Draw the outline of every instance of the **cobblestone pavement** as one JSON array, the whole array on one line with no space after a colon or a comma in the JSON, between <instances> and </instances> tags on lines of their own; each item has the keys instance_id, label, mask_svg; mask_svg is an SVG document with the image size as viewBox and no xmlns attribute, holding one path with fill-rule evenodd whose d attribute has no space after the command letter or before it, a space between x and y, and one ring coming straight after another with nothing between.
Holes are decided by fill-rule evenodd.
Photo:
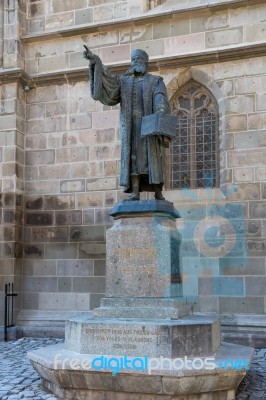
<instances>
[{"instance_id":1,"label":"cobblestone pavement","mask_svg":"<svg viewBox=\"0 0 266 400\"><path fill-rule=\"evenodd\" d=\"M6 342L0 342L0 352L1 356L0 367L0 400L18 400L22 399L35 400L56 400L58 398L45 390L41 385L40 379L38 375L33 369L26 355L28 351L49 345L58 343L63 341L61 339L33 338L23 338L16 341ZM245 378L240 385L236 400L266 400L266 349L256 350L255 357L250 370Z\"/></svg>"}]
</instances>

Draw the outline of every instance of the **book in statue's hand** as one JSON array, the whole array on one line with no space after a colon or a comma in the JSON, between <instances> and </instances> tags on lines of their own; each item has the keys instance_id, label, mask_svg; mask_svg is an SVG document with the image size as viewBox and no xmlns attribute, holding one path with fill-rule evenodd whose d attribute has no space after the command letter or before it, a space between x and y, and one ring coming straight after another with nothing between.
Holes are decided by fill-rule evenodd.
<instances>
[{"instance_id":1,"label":"book in statue's hand","mask_svg":"<svg viewBox=\"0 0 266 400\"><path fill-rule=\"evenodd\" d=\"M159 135L166 136L172 139L176 136L177 130L177 117L173 115L160 113L157 113L142 117L141 134L142 138L143 137L155 135Z\"/></svg>"}]
</instances>

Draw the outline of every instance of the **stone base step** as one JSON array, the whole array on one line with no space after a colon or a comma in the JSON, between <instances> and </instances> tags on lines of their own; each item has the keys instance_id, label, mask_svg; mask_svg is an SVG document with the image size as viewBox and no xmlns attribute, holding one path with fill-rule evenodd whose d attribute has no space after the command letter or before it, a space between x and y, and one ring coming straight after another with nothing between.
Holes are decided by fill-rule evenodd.
<instances>
[{"instance_id":1,"label":"stone base step","mask_svg":"<svg viewBox=\"0 0 266 400\"><path fill-rule=\"evenodd\" d=\"M54 345L32 351L27 354L33 366L41 376L43 385L61 399L68 400L104 399L109 400L163 400L167 399L176 400L234 400L237 388L246 373L246 369L228 369L223 367L225 361L230 359L233 363L243 359L248 363L252 360L253 348L226 343L222 343L221 347L213 356L216 367L210 370L204 369L192 369L183 368L178 370L170 369L137 370L121 369L121 373L113 374L111 369L103 368L99 371L92 368L92 360L99 356L96 352L92 355L66 351L63 344ZM117 355L115 353L105 357L107 361Z\"/></svg>"},{"instance_id":2,"label":"stone base step","mask_svg":"<svg viewBox=\"0 0 266 400\"><path fill-rule=\"evenodd\" d=\"M141 308L133 307L101 307L94 310L94 315L98 317L107 318L130 318L153 319L179 319L188 315L192 313L190 306L181 306L178 308L168 307L162 308L164 307L145 307Z\"/></svg>"},{"instance_id":3,"label":"stone base step","mask_svg":"<svg viewBox=\"0 0 266 400\"><path fill-rule=\"evenodd\" d=\"M161 298L149 297L105 297L101 299L101 307L164 307L179 308L183 306L191 306L197 303L195 301L193 298L180 296L181 297L165 297Z\"/></svg>"}]
</instances>

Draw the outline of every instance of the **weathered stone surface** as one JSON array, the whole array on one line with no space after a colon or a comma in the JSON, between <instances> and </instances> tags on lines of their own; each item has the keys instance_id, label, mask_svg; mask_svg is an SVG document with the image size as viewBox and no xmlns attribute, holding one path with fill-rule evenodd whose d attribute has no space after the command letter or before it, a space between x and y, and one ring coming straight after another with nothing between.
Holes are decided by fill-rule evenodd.
<instances>
[{"instance_id":1,"label":"weathered stone surface","mask_svg":"<svg viewBox=\"0 0 266 400\"><path fill-rule=\"evenodd\" d=\"M246 167L247 168L243 167L244 168L234 168L233 172L234 180L234 181L239 182L249 182L254 181L254 168Z\"/></svg>"},{"instance_id":2,"label":"weathered stone surface","mask_svg":"<svg viewBox=\"0 0 266 400\"><path fill-rule=\"evenodd\" d=\"M109 5L96 7L94 9L94 21L96 22L113 19L113 4Z\"/></svg>"},{"instance_id":3,"label":"weathered stone surface","mask_svg":"<svg viewBox=\"0 0 266 400\"><path fill-rule=\"evenodd\" d=\"M93 292L90 296L90 310L94 310L93 309L100 306L100 302L103 296L103 294L93 294Z\"/></svg>"},{"instance_id":4,"label":"weathered stone surface","mask_svg":"<svg viewBox=\"0 0 266 400\"><path fill-rule=\"evenodd\" d=\"M266 292L266 277L264 276L258 277L260 278L255 277L251 277L249 276L245 278L246 290L246 294L249 296L265 296Z\"/></svg>"},{"instance_id":5,"label":"weathered stone surface","mask_svg":"<svg viewBox=\"0 0 266 400\"><path fill-rule=\"evenodd\" d=\"M92 192L94 193L79 194L79 192L76 196L77 202L77 207L79 208L98 207L104 206L104 192Z\"/></svg>"},{"instance_id":6,"label":"weathered stone surface","mask_svg":"<svg viewBox=\"0 0 266 400\"><path fill-rule=\"evenodd\" d=\"M255 239L254 237L254 240L248 240L247 243L247 247L249 251L250 255L257 256L262 256L266 255L266 239Z\"/></svg>"},{"instance_id":7,"label":"weathered stone surface","mask_svg":"<svg viewBox=\"0 0 266 400\"><path fill-rule=\"evenodd\" d=\"M178 36L189 34L189 20L179 19L178 18L173 21L171 20L160 22L157 23L153 25L153 38L155 39L159 39L163 37Z\"/></svg>"},{"instance_id":8,"label":"weathered stone surface","mask_svg":"<svg viewBox=\"0 0 266 400\"><path fill-rule=\"evenodd\" d=\"M4 207L14 207L16 203L16 194L14 193L4 193L3 196L3 203Z\"/></svg>"},{"instance_id":9,"label":"weathered stone surface","mask_svg":"<svg viewBox=\"0 0 266 400\"><path fill-rule=\"evenodd\" d=\"M212 204L208 204L207 207L207 215L210 216L221 216L225 218L230 220L233 219L238 219L240 220L246 216L247 216L247 204L243 202L244 203L230 203Z\"/></svg>"},{"instance_id":10,"label":"weathered stone surface","mask_svg":"<svg viewBox=\"0 0 266 400\"><path fill-rule=\"evenodd\" d=\"M92 127L91 115L89 114L82 115L84 114L78 115L79 114L70 117L70 126L72 130L76 129L79 130L84 129L88 129Z\"/></svg>"},{"instance_id":11,"label":"weathered stone surface","mask_svg":"<svg viewBox=\"0 0 266 400\"><path fill-rule=\"evenodd\" d=\"M107 231L107 281L106 294L110 297L117 297L118 292L120 296L152 297L179 296L179 286L172 283L172 276L174 269L176 274L180 273L179 255L180 237L175 229L175 225L174 220L169 219L169 215L163 213L164 217L157 217L151 213L150 216L136 216L133 218L123 218L119 215L112 228ZM175 251L176 259L171 258L172 251Z\"/></svg>"},{"instance_id":12,"label":"weathered stone surface","mask_svg":"<svg viewBox=\"0 0 266 400\"><path fill-rule=\"evenodd\" d=\"M65 148L61 149L56 150L56 162L59 163L64 163L81 162L87 160L86 150L83 148Z\"/></svg>"},{"instance_id":13,"label":"weathered stone surface","mask_svg":"<svg viewBox=\"0 0 266 400\"><path fill-rule=\"evenodd\" d=\"M260 196L260 184L258 183L240 183L236 185L235 186L235 190L230 192L226 193L227 200L234 201L259 200Z\"/></svg>"},{"instance_id":14,"label":"weathered stone surface","mask_svg":"<svg viewBox=\"0 0 266 400\"><path fill-rule=\"evenodd\" d=\"M75 23L76 25L83 24L87 24L93 21L93 10L92 8L88 8L88 9L79 10L75 11Z\"/></svg>"},{"instance_id":15,"label":"weathered stone surface","mask_svg":"<svg viewBox=\"0 0 266 400\"><path fill-rule=\"evenodd\" d=\"M86 225L90 225L94 224L95 220L94 215L94 209L88 209L83 211L83 224Z\"/></svg>"},{"instance_id":16,"label":"weathered stone surface","mask_svg":"<svg viewBox=\"0 0 266 400\"><path fill-rule=\"evenodd\" d=\"M107 207L114 206L117 201L117 196L119 192L118 193L115 191L109 191L111 192L107 192L105 193L104 202L104 206Z\"/></svg>"},{"instance_id":17,"label":"weathered stone surface","mask_svg":"<svg viewBox=\"0 0 266 400\"><path fill-rule=\"evenodd\" d=\"M41 73L46 73L52 70L58 70L65 69L69 68L69 60L67 56L68 55L55 55L52 57L41 57L37 60L39 60L38 67L38 72Z\"/></svg>"},{"instance_id":18,"label":"weathered stone surface","mask_svg":"<svg viewBox=\"0 0 266 400\"><path fill-rule=\"evenodd\" d=\"M179 53L182 53L186 51L193 51L197 50L198 51L205 48L204 35L203 33L196 33L192 35L185 35L166 38L164 42L164 49L163 44L161 40L153 41L153 55L157 55L164 52L166 55L170 55L175 54L177 48Z\"/></svg>"},{"instance_id":19,"label":"weathered stone surface","mask_svg":"<svg viewBox=\"0 0 266 400\"><path fill-rule=\"evenodd\" d=\"M23 261L24 276L51 276L56 274L56 264L54 261L46 260L32 260L28 259Z\"/></svg>"},{"instance_id":20,"label":"weathered stone surface","mask_svg":"<svg viewBox=\"0 0 266 400\"><path fill-rule=\"evenodd\" d=\"M62 178L65 179L70 178L70 165L65 164L67 165L46 166L40 166L39 171L39 178L42 180L58 179Z\"/></svg>"},{"instance_id":21,"label":"weathered stone surface","mask_svg":"<svg viewBox=\"0 0 266 400\"><path fill-rule=\"evenodd\" d=\"M266 183L262 183L262 199L266 199Z\"/></svg>"},{"instance_id":22,"label":"weathered stone surface","mask_svg":"<svg viewBox=\"0 0 266 400\"><path fill-rule=\"evenodd\" d=\"M216 47L230 45L241 43L243 42L243 29L241 28L237 28L235 29L227 29L218 31L208 32L206 34L206 46L209 47Z\"/></svg>"},{"instance_id":23,"label":"weathered stone surface","mask_svg":"<svg viewBox=\"0 0 266 400\"><path fill-rule=\"evenodd\" d=\"M105 289L105 278L103 277L74 277L73 280L73 288L74 292L99 293L104 293Z\"/></svg>"},{"instance_id":24,"label":"weathered stone surface","mask_svg":"<svg viewBox=\"0 0 266 400\"><path fill-rule=\"evenodd\" d=\"M106 257L106 244L104 243L82 243L80 244L79 245L79 258L84 259L88 259L86 258L93 259L105 259Z\"/></svg>"},{"instance_id":25,"label":"weathered stone surface","mask_svg":"<svg viewBox=\"0 0 266 400\"><path fill-rule=\"evenodd\" d=\"M266 202L262 201L260 202L250 202L249 210L251 219L252 218L266 218Z\"/></svg>"},{"instance_id":26,"label":"weathered stone surface","mask_svg":"<svg viewBox=\"0 0 266 400\"><path fill-rule=\"evenodd\" d=\"M152 25L150 24L151 25L139 26L128 28L120 29L119 33L120 35L120 42L121 44L133 42L138 42L152 39Z\"/></svg>"},{"instance_id":27,"label":"weathered stone surface","mask_svg":"<svg viewBox=\"0 0 266 400\"><path fill-rule=\"evenodd\" d=\"M228 113L233 114L247 113L255 111L255 96L253 95L238 95L240 96L230 97L227 101L226 106Z\"/></svg>"},{"instance_id":28,"label":"weathered stone surface","mask_svg":"<svg viewBox=\"0 0 266 400\"><path fill-rule=\"evenodd\" d=\"M58 292L64 292L68 293L71 292L72 286L72 278L68 278L64 277L62 278L58 278Z\"/></svg>"},{"instance_id":29,"label":"weathered stone surface","mask_svg":"<svg viewBox=\"0 0 266 400\"><path fill-rule=\"evenodd\" d=\"M37 165L50 164L54 164L55 160L55 154L54 150L44 150L42 151L27 151L26 154L26 163L29 165Z\"/></svg>"},{"instance_id":30,"label":"weathered stone surface","mask_svg":"<svg viewBox=\"0 0 266 400\"><path fill-rule=\"evenodd\" d=\"M231 277L199 277L199 295L209 295L213 294L219 296L244 296L244 282L243 278L235 277L229 278Z\"/></svg>"},{"instance_id":31,"label":"weathered stone surface","mask_svg":"<svg viewBox=\"0 0 266 400\"><path fill-rule=\"evenodd\" d=\"M99 177L103 176L104 167L104 163L101 161L97 162L81 163L73 164L71 167L71 178L78 178L95 177Z\"/></svg>"},{"instance_id":32,"label":"weathered stone surface","mask_svg":"<svg viewBox=\"0 0 266 400\"><path fill-rule=\"evenodd\" d=\"M117 179L116 177L112 177L108 178L103 178L87 179L86 182L86 187L88 192L96 190L109 190L116 189L118 188Z\"/></svg>"},{"instance_id":33,"label":"weathered stone surface","mask_svg":"<svg viewBox=\"0 0 266 400\"><path fill-rule=\"evenodd\" d=\"M259 257L246 259L242 257L236 258L232 258L228 257L220 260L220 267L221 275L229 276L232 275L259 275L263 276L265 269L264 263L264 259Z\"/></svg>"},{"instance_id":34,"label":"weathered stone surface","mask_svg":"<svg viewBox=\"0 0 266 400\"><path fill-rule=\"evenodd\" d=\"M29 225L52 225L53 221L53 214L50 212L43 212L29 213L30 212L26 213L26 224Z\"/></svg>"},{"instance_id":35,"label":"weathered stone surface","mask_svg":"<svg viewBox=\"0 0 266 400\"><path fill-rule=\"evenodd\" d=\"M100 209L95 209L95 224L107 224L111 225L113 221L113 218L109 215L110 209L108 208L104 208Z\"/></svg>"},{"instance_id":36,"label":"weathered stone surface","mask_svg":"<svg viewBox=\"0 0 266 400\"><path fill-rule=\"evenodd\" d=\"M105 240L105 227L103 226L92 225L90 226L79 226L71 227L70 230L70 240L78 240L88 242L86 241L100 242L104 242Z\"/></svg>"},{"instance_id":37,"label":"weathered stone surface","mask_svg":"<svg viewBox=\"0 0 266 400\"><path fill-rule=\"evenodd\" d=\"M266 163L265 159L266 161L265 155L266 153L265 149L249 149L244 152L240 150L234 151L230 151L228 154L228 163L230 167L247 166L254 166L265 165Z\"/></svg>"},{"instance_id":38,"label":"weathered stone surface","mask_svg":"<svg viewBox=\"0 0 266 400\"><path fill-rule=\"evenodd\" d=\"M73 192L84 192L85 190L85 180L68 180L66 181L61 181L60 185L60 189L62 193Z\"/></svg>"},{"instance_id":39,"label":"weathered stone surface","mask_svg":"<svg viewBox=\"0 0 266 400\"><path fill-rule=\"evenodd\" d=\"M115 354L119 355L124 354L126 349L129 356L141 356L144 354L154 357L158 357L162 356L169 357L195 357L209 355L217 351L220 345L220 323L217 319L210 317L189 316L177 321L163 321L158 319L144 321L140 319L124 320L97 318L93 318L86 321L77 318L67 321L66 326L66 340L65 345L67 350L73 351L83 354L91 354L92 352L98 354ZM194 337L198 337L204 334L205 342L197 340L198 345L196 348L189 338ZM157 340L158 336L162 337L160 341Z\"/></svg>"},{"instance_id":40,"label":"weathered stone surface","mask_svg":"<svg viewBox=\"0 0 266 400\"><path fill-rule=\"evenodd\" d=\"M266 167L258 167L257 169L256 167L255 173L256 177L256 181L265 181L266 179Z\"/></svg>"},{"instance_id":41,"label":"weathered stone surface","mask_svg":"<svg viewBox=\"0 0 266 400\"><path fill-rule=\"evenodd\" d=\"M30 195L31 194L37 194L42 195L45 193L59 193L59 182L58 180L54 181L39 181L35 180L33 181L29 181L25 182L25 190L26 194Z\"/></svg>"},{"instance_id":42,"label":"weathered stone surface","mask_svg":"<svg viewBox=\"0 0 266 400\"><path fill-rule=\"evenodd\" d=\"M199 32L207 30L212 30L221 28L225 28L229 27L229 16L227 11L222 12L213 14L205 12L204 14L198 17L194 18L191 19L191 30L194 34L194 32Z\"/></svg>"},{"instance_id":43,"label":"weathered stone surface","mask_svg":"<svg viewBox=\"0 0 266 400\"><path fill-rule=\"evenodd\" d=\"M248 115L248 128L252 130L255 129L264 129L266 125L266 113L263 113L259 112L261 113L256 113L252 114L252 113Z\"/></svg>"},{"instance_id":44,"label":"weathered stone surface","mask_svg":"<svg viewBox=\"0 0 266 400\"><path fill-rule=\"evenodd\" d=\"M239 149L243 149L265 147L266 145L266 130L262 130L257 132L256 131L246 132L239 132L234 134L234 139L235 147Z\"/></svg>"},{"instance_id":45,"label":"weathered stone surface","mask_svg":"<svg viewBox=\"0 0 266 400\"><path fill-rule=\"evenodd\" d=\"M72 12L66 12L58 14L52 15L47 15L45 19L45 30L54 29L58 29L66 27L73 26L74 24L74 11L70 11Z\"/></svg>"},{"instance_id":46,"label":"weathered stone surface","mask_svg":"<svg viewBox=\"0 0 266 400\"><path fill-rule=\"evenodd\" d=\"M264 300L262 296L260 297L253 296L243 297L237 297L233 296L231 297L228 296L224 297L219 297L219 312L222 313L226 312L233 313L244 313L242 314L250 313L255 312L253 311L254 309L256 313L263 314L264 312Z\"/></svg>"},{"instance_id":47,"label":"weathered stone surface","mask_svg":"<svg viewBox=\"0 0 266 400\"><path fill-rule=\"evenodd\" d=\"M252 93L256 93L266 89L266 80L265 76L256 76L258 77L252 76L254 77L247 77L239 79L236 80L236 94Z\"/></svg>"},{"instance_id":48,"label":"weathered stone surface","mask_svg":"<svg viewBox=\"0 0 266 400\"><path fill-rule=\"evenodd\" d=\"M178 207L178 210L182 219L187 220L199 220L203 219L206 215L206 210L205 205L200 205L193 203L188 204L186 205L179 205L175 204L176 207Z\"/></svg>"},{"instance_id":49,"label":"weathered stone surface","mask_svg":"<svg viewBox=\"0 0 266 400\"><path fill-rule=\"evenodd\" d=\"M63 242L68 240L68 229L66 228L46 228L42 227L44 228L33 228L32 231L32 241L35 242Z\"/></svg>"},{"instance_id":50,"label":"weathered stone surface","mask_svg":"<svg viewBox=\"0 0 266 400\"><path fill-rule=\"evenodd\" d=\"M44 196L44 209L49 210L67 209L71 209L74 208L75 201L74 196L75 195L60 195L56 196Z\"/></svg>"},{"instance_id":51,"label":"weathered stone surface","mask_svg":"<svg viewBox=\"0 0 266 400\"><path fill-rule=\"evenodd\" d=\"M25 292L56 292L57 290L57 278L55 277L24 277L23 282Z\"/></svg>"},{"instance_id":52,"label":"weathered stone surface","mask_svg":"<svg viewBox=\"0 0 266 400\"><path fill-rule=\"evenodd\" d=\"M82 222L82 212L77 210L75 211L69 211L59 212L59 211L55 213L55 219L56 225L72 225L81 224Z\"/></svg>"},{"instance_id":53,"label":"weathered stone surface","mask_svg":"<svg viewBox=\"0 0 266 400\"><path fill-rule=\"evenodd\" d=\"M22 220L23 216L22 211L18 210L3 210L3 223L14 223L20 225L22 225ZM0 220L1 222L1 218Z\"/></svg>"},{"instance_id":54,"label":"weathered stone surface","mask_svg":"<svg viewBox=\"0 0 266 400\"><path fill-rule=\"evenodd\" d=\"M32 209L36 210L42 209L43 205L43 197L41 196L37 197L31 197L27 199L26 197L26 209Z\"/></svg>"},{"instance_id":55,"label":"weathered stone surface","mask_svg":"<svg viewBox=\"0 0 266 400\"><path fill-rule=\"evenodd\" d=\"M70 10L85 8L86 8L87 2L86 0L76 0L74 4L71 0L65 0L63 4L60 0L53 0L52 3L52 5L54 13L58 13Z\"/></svg>"},{"instance_id":56,"label":"weathered stone surface","mask_svg":"<svg viewBox=\"0 0 266 400\"><path fill-rule=\"evenodd\" d=\"M37 244L33 245L25 245L24 248L24 253L26 258L44 258L44 245L42 244Z\"/></svg>"},{"instance_id":57,"label":"weathered stone surface","mask_svg":"<svg viewBox=\"0 0 266 400\"><path fill-rule=\"evenodd\" d=\"M92 161L109 160L118 159L120 156L120 145L118 144L116 145L108 145L89 147L88 152L89 150L89 160Z\"/></svg>"},{"instance_id":58,"label":"weathered stone surface","mask_svg":"<svg viewBox=\"0 0 266 400\"><path fill-rule=\"evenodd\" d=\"M94 275L97 276L105 276L106 272L106 261L104 260L95 260L94 263Z\"/></svg>"},{"instance_id":59,"label":"weathered stone surface","mask_svg":"<svg viewBox=\"0 0 266 400\"><path fill-rule=\"evenodd\" d=\"M100 371L95 372L87 369L82 373L83 378L81 383L79 369L75 371L71 368L72 358L77 360L78 365L84 365L81 363L86 361L90 363L94 356L92 355L87 356L81 355L77 357L77 353L68 352L63 349L62 345L57 345L35 351L31 351L29 355L34 366L42 377L45 379L45 386L61 397L66 398L74 395L84 399L89 396L96 400L97 397L107 396L107 400L123 400L125 397L130 400L134 400L137 398L141 400L156 399L169 400L169 396L176 400L223 400L227 400L234 397L236 388L246 372L242 370L237 371L227 370L217 367L213 372L200 370L194 371L189 371L185 369L173 372L168 370L161 370L159 374L154 371L150 374L146 371L135 371L133 374L125 370L124 373L111 376L110 372ZM230 358L234 360L245 359L250 362L253 352L249 347L233 345L225 342L215 357L215 363L218 365L225 360ZM69 389L62 389L70 380L75 382L75 390ZM54 361L55 357L59 352L62 356L57 363L59 369L55 368ZM64 371L62 368L62 361L69 357ZM57 384L52 384L51 380ZM205 392L208 387L208 393ZM119 390L115 389L119 386Z\"/></svg>"},{"instance_id":60,"label":"weathered stone surface","mask_svg":"<svg viewBox=\"0 0 266 400\"><path fill-rule=\"evenodd\" d=\"M118 174L119 169L118 168L118 161L114 160L116 161L109 160L111 161L105 161L104 164L104 172L105 176L117 176Z\"/></svg>"},{"instance_id":61,"label":"weathered stone surface","mask_svg":"<svg viewBox=\"0 0 266 400\"><path fill-rule=\"evenodd\" d=\"M57 276L61 276L84 277L93 276L93 261L91 260L65 260L63 261L59 260L57 264ZM98 261L96 262L102 263L102 261ZM100 263L99 269L102 269L100 268L101 264Z\"/></svg>"},{"instance_id":62,"label":"weathered stone surface","mask_svg":"<svg viewBox=\"0 0 266 400\"><path fill-rule=\"evenodd\" d=\"M76 259L77 257L77 245L74 243L50 243L45 247L46 253L46 258L49 259Z\"/></svg>"}]
</instances>

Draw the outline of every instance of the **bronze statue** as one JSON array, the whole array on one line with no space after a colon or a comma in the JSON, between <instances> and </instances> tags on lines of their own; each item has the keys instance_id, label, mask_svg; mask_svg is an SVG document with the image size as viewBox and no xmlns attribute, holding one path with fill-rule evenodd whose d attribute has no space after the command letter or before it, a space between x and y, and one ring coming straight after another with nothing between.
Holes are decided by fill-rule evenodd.
<instances>
[{"instance_id":1,"label":"bronze statue","mask_svg":"<svg viewBox=\"0 0 266 400\"><path fill-rule=\"evenodd\" d=\"M140 191L150 191L155 192L155 199L164 200L162 193L163 182L164 148L169 147L170 135L156 131L147 136L145 126L150 125L150 120L146 117L146 125L143 126L144 117L159 114L161 118L170 111L169 103L165 85L161 77L148 74L148 54L142 50L134 50L131 55L131 65L124 75L114 75L102 63L99 57L91 52L85 45L85 50L83 54L89 62L91 96L95 100L99 100L102 104L112 106L120 103L121 112L120 117L121 159L120 184L126 193L132 193L127 200L139 200ZM158 120L151 123L159 125Z\"/></svg>"}]
</instances>

